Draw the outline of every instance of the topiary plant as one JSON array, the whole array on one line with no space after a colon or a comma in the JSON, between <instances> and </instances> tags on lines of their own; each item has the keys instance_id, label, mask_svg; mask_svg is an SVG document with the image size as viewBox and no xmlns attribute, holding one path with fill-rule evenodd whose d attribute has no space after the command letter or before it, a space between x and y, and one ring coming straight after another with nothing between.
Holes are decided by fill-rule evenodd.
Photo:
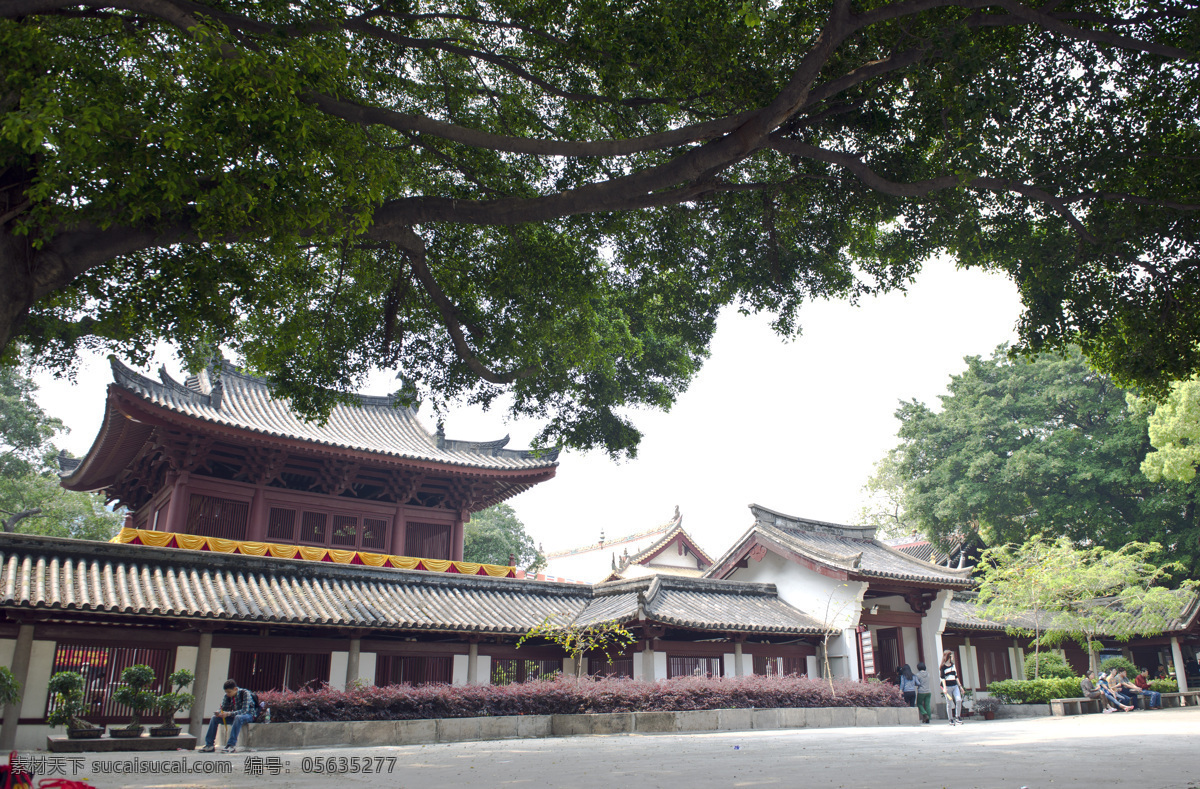
<instances>
[{"instance_id":1,"label":"topiary plant","mask_svg":"<svg viewBox=\"0 0 1200 789\"><path fill-rule=\"evenodd\" d=\"M9 668L4 666L0 666L0 706L4 706L12 704L17 704L21 699L21 690L20 683L16 680L15 676Z\"/></svg>"},{"instance_id":2,"label":"topiary plant","mask_svg":"<svg viewBox=\"0 0 1200 789\"><path fill-rule=\"evenodd\" d=\"M96 728L95 726L78 718L85 710L84 694L85 682L84 678L80 673L71 671L62 671L52 675L47 687L53 698L52 708L47 717L47 723L53 728L61 724L70 729L85 729Z\"/></svg>"},{"instance_id":3,"label":"topiary plant","mask_svg":"<svg viewBox=\"0 0 1200 789\"><path fill-rule=\"evenodd\" d=\"M191 706L195 700L194 694L183 692L186 687L192 684L195 678L194 674L188 669L180 669L169 676L167 682L168 692L156 697L154 708L156 712L163 715L163 727L175 727L174 719L177 712L184 707Z\"/></svg>"},{"instance_id":4,"label":"topiary plant","mask_svg":"<svg viewBox=\"0 0 1200 789\"><path fill-rule=\"evenodd\" d=\"M1102 672L1107 673L1115 669L1119 670L1124 669L1130 678L1134 677L1138 673L1138 669L1134 662L1122 656L1111 656L1102 661L1100 667Z\"/></svg>"},{"instance_id":5,"label":"topiary plant","mask_svg":"<svg viewBox=\"0 0 1200 789\"><path fill-rule=\"evenodd\" d=\"M1025 678L1031 680L1036 677L1040 679L1068 679L1076 677L1075 672L1060 654L1052 652L1040 652L1036 654L1026 652L1025 659Z\"/></svg>"},{"instance_id":6,"label":"topiary plant","mask_svg":"<svg viewBox=\"0 0 1200 789\"><path fill-rule=\"evenodd\" d=\"M141 728L141 714L154 708L159 697L149 689L155 680L155 671L149 666L140 664L125 668L121 675L122 687L113 693L113 700L132 709L132 721L125 729L134 730Z\"/></svg>"}]
</instances>

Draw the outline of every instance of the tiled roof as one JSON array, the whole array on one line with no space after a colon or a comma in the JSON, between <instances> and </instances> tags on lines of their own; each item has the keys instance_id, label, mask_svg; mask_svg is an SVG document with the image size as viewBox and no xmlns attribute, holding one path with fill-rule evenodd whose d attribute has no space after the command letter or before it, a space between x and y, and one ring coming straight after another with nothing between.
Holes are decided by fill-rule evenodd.
<instances>
[{"instance_id":1,"label":"tiled roof","mask_svg":"<svg viewBox=\"0 0 1200 789\"><path fill-rule=\"evenodd\" d=\"M507 438L490 442L447 440L424 429L413 409L397 404L394 398L360 395L358 406L336 404L325 423L304 421L292 408L289 401L274 397L268 383L225 364L215 380L207 373L188 379L187 386L172 379L163 368L160 381L151 380L112 358L115 385L155 405L194 419L272 436L390 456L476 468L497 469L538 469L556 466L557 450L547 451L539 455L529 451L504 449Z\"/></svg>"},{"instance_id":2,"label":"tiled roof","mask_svg":"<svg viewBox=\"0 0 1200 789\"><path fill-rule=\"evenodd\" d=\"M1010 627L1033 630L1035 622L1032 612L1016 612L1003 618L986 616L983 610L978 604L976 592L956 591L947 605L947 629L986 631L1003 631ZM1178 591L1179 612L1161 632L1176 632L1188 629L1200 615L1200 595ZM1041 621L1041 629L1046 630L1053 627L1055 619L1051 616ZM1103 598L1097 600L1110 600L1113 598Z\"/></svg>"},{"instance_id":3,"label":"tiled roof","mask_svg":"<svg viewBox=\"0 0 1200 789\"><path fill-rule=\"evenodd\" d=\"M583 624L613 619L630 620L638 618L639 604L647 619L672 626L700 630L771 633L822 634L826 631L820 622L779 599L774 585L660 575L649 578L610 582L594 586L594 598L576 620Z\"/></svg>"},{"instance_id":4,"label":"tiled roof","mask_svg":"<svg viewBox=\"0 0 1200 789\"><path fill-rule=\"evenodd\" d=\"M552 614L564 621L635 620L639 614L637 592L648 590L654 581L619 582L592 586L319 563L232 554L208 553L22 535L0 534L0 608L54 612L67 616L76 613L266 624L350 627L384 630L523 634ZM806 634L819 624L777 599L774 586L679 578L661 582L645 607L647 619L682 627L725 631Z\"/></svg>"},{"instance_id":5,"label":"tiled roof","mask_svg":"<svg viewBox=\"0 0 1200 789\"><path fill-rule=\"evenodd\" d=\"M750 505L756 522L732 550L714 564L714 571L727 561L730 555L756 533L818 563L844 571L851 575L908 581L942 586L966 587L974 584L969 576L971 568L951 569L931 564L908 555L875 539L873 527L852 526L795 517L774 511L758 505Z\"/></svg>"},{"instance_id":6,"label":"tiled roof","mask_svg":"<svg viewBox=\"0 0 1200 789\"><path fill-rule=\"evenodd\" d=\"M659 545L661 539L678 527L681 516L677 514L669 523L616 538L570 549L549 552L545 554L547 561L545 574L587 583L600 582L611 575L614 564L623 551L628 550L639 554L649 548Z\"/></svg>"}]
</instances>

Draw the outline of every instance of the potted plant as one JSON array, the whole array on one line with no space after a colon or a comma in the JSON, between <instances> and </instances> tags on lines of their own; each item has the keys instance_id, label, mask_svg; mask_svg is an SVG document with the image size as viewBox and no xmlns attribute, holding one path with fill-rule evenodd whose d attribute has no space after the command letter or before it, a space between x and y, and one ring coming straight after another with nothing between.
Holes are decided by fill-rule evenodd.
<instances>
[{"instance_id":1,"label":"potted plant","mask_svg":"<svg viewBox=\"0 0 1200 789\"><path fill-rule=\"evenodd\" d=\"M979 699L975 702L974 709L982 714L984 720L994 720L997 711L1002 705L999 699L992 697Z\"/></svg>"},{"instance_id":2,"label":"potted plant","mask_svg":"<svg viewBox=\"0 0 1200 789\"><path fill-rule=\"evenodd\" d=\"M963 702L962 717L973 717L975 706L974 695L974 691L969 689L962 689Z\"/></svg>"},{"instance_id":3,"label":"potted plant","mask_svg":"<svg viewBox=\"0 0 1200 789\"><path fill-rule=\"evenodd\" d=\"M68 739L99 739L104 733L105 729L84 721L79 717L85 710L84 690L85 686L85 679L80 673L71 671L61 671L52 676L47 687L53 698L51 708L46 721L52 728L61 725L66 726Z\"/></svg>"},{"instance_id":4,"label":"potted plant","mask_svg":"<svg viewBox=\"0 0 1200 789\"><path fill-rule=\"evenodd\" d=\"M177 712L184 707L190 707L195 701L194 695L183 691L195 680L194 674L188 669L180 669L169 676L167 680L167 692L156 697L154 708L157 713L163 716L163 724L150 728L150 735L155 737L166 736L178 736L181 727L175 723L174 719Z\"/></svg>"},{"instance_id":5,"label":"potted plant","mask_svg":"<svg viewBox=\"0 0 1200 789\"><path fill-rule=\"evenodd\" d=\"M141 714L154 709L158 696L149 688L155 682L155 673L152 667L140 664L125 668L121 675L122 686L113 693L113 699L116 703L129 707L132 712L132 720L126 727L112 729L110 735L114 737L132 738L140 737L143 732L141 721Z\"/></svg>"}]
</instances>

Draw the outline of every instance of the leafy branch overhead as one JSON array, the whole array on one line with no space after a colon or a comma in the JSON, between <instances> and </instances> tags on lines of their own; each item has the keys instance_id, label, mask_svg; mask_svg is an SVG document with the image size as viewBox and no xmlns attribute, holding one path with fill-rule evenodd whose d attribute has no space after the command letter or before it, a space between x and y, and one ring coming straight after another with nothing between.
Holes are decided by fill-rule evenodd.
<instances>
[{"instance_id":1,"label":"leafy branch overhead","mask_svg":"<svg viewBox=\"0 0 1200 789\"><path fill-rule=\"evenodd\" d=\"M1071 341L1120 382L1164 393L1169 381L1200 372L1196 209L1200 207L1200 126L1197 121L1200 26L1196 0L1023 2L1016 0L786 0L778 4L653 0L646 3L338 1L4 0L0 16L0 351L28 342L40 363L68 367L79 349L106 345L142 362L158 340L174 343L197 365L217 346L230 347L310 414L319 415L374 367L397 368L414 396L487 402L507 392L514 413L545 419L544 441L633 452L640 436L621 406L669 407L702 364L721 308L771 311L782 334L795 333L800 307L813 298L850 298L905 285L930 254L949 252L963 265L1007 272L1024 294L1021 341L1033 351Z\"/></svg>"},{"instance_id":2,"label":"leafy branch overhead","mask_svg":"<svg viewBox=\"0 0 1200 789\"><path fill-rule=\"evenodd\" d=\"M614 621L603 621L584 625L559 621L558 615L550 615L522 636L515 645L519 648L530 640L541 639L559 646L574 663L577 677L584 676L584 658L594 659L601 654L609 663L637 640L624 625Z\"/></svg>"}]
</instances>

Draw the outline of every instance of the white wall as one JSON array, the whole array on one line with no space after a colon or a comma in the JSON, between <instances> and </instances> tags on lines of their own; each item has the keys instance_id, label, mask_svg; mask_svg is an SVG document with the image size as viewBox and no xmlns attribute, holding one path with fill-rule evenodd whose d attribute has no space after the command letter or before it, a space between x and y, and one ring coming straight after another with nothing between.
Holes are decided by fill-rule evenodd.
<instances>
[{"instance_id":1,"label":"white wall","mask_svg":"<svg viewBox=\"0 0 1200 789\"><path fill-rule=\"evenodd\" d=\"M806 667L808 678L816 678L820 676L820 661L819 656L806 656Z\"/></svg>"},{"instance_id":2,"label":"white wall","mask_svg":"<svg viewBox=\"0 0 1200 789\"><path fill-rule=\"evenodd\" d=\"M194 673L196 666L196 661L198 653L198 647L185 645L177 647L176 652L176 659L174 667L174 671L186 669Z\"/></svg>"},{"instance_id":3,"label":"white wall","mask_svg":"<svg viewBox=\"0 0 1200 789\"><path fill-rule=\"evenodd\" d=\"M695 555L689 552L685 555L680 555L678 546L678 542L668 546L663 552L644 563L649 566L664 566L694 569L698 568L698 561Z\"/></svg>"},{"instance_id":4,"label":"white wall","mask_svg":"<svg viewBox=\"0 0 1200 789\"><path fill-rule=\"evenodd\" d=\"M656 680L661 680L666 679L668 674L667 667L667 653L657 651L653 653L653 659L654 675Z\"/></svg>"},{"instance_id":5,"label":"white wall","mask_svg":"<svg viewBox=\"0 0 1200 789\"><path fill-rule=\"evenodd\" d=\"M491 680L491 667L492 657L485 655L477 655L477 684L490 684Z\"/></svg>"},{"instance_id":6,"label":"white wall","mask_svg":"<svg viewBox=\"0 0 1200 789\"><path fill-rule=\"evenodd\" d=\"M366 652L360 652L359 675L358 677L364 684L373 686L375 682L377 663L377 657L376 653Z\"/></svg>"},{"instance_id":7,"label":"white wall","mask_svg":"<svg viewBox=\"0 0 1200 789\"><path fill-rule=\"evenodd\" d=\"M457 685L463 685L467 684L468 668L469 656L464 654L456 654L452 656L452 684Z\"/></svg>"},{"instance_id":8,"label":"white wall","mask_svg":"<svg viewBox=\"0 0 1200 789\"><path fill-rule=\"evenodd\" d=\"M636 679L642 679L644 675L643 670L643 653L640 649L633 653L633 677Z\"/></svg>"},{"instance_id":9,"label":"white wall","mask_svg":"<svg viewBox=\"0 0 1200 789\"><path fill-rule=\"evenodd\" d=\"M339 690L344 690L346 686L346 679L348 664L348 651L332 651L331 658L329 680L330 687Z\"/></svg>"},{"instance_id":10,"label":"white wall","mask_svg":"<svg viewBox=\"0 0 1200 789\"><path fill-rule=\"evenodd\" d=\"M842 629L858 626L862 600L868 586L866 582L842 581L822 575L768 552L762 561L748 560L747 568L738 568L729 576L730 580L776 584L779 598L819 621L828 622ZM849 653L856 655L856 650Z\"/></svg>"},{"instance_id":11,"label":"white wall","mask_svg":"<svg viewBox=\"0 0 1200 789\"><path fill-rule=\"evenodd\" d=\"M229 673L231 654L231 648L212 648L210 654L210 665L208 685L205 697L205 708L201 717L211 717L212 713L220 707L224 696L223 686L225 681L230 678Z\"/></svg>"},{"instance_id":12,"label":"white wall","mask_svg":"<svg viewBox=\"0 0 1200 789\"><path fill-rule=\"evenodd\" d=\"M20 718L40 718L44 716L48 695L48 683L52 673L56 647L56 641L33 640L26 682L24 686ZM41 747L45 747L44 742Z\"/></svg>"},{"instance_id":13,"label":"white wall","mask_svg":"<svg viewBox=\"0 0 1200 789\"><path fill-rule=\"evenodd\" d=\"M0 664L11 669L15 648L16 639L0 639Z\"/></svg>"}]
</instances>

